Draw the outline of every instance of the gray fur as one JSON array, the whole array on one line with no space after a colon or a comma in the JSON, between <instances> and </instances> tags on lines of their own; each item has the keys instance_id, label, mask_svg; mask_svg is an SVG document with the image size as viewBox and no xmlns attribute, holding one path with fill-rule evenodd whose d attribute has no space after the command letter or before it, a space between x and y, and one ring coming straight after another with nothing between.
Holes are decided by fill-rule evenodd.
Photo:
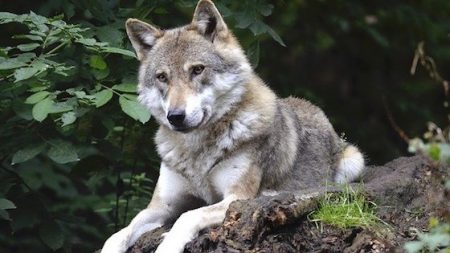
<instances>
[{"instance_id":1,"label":"gray fur","mask_svg":"<svg viewBox=\"0 0 450 253\"><path fill-rule=\"evenodd\" d=\"M268 190L285 191L293 191L305 189L329 182L333 182L333 176L335 175L336 163L344 146L344 142L338 137L324 113L317 107L307 101L295 98L290 98L286 99L278 99L277 106L278 110L273 122L272 131L265 136L261 142L261 155L259 160L259 165L264 171L262 183L260 191ZM289 168L280 168L278 159L283 156L283 152L287 152L285 146L290 140L289 131L296 131L298 136L295 141L296 147L296 155L295 159ZM295 122L295 129L289 129L286 125L286 117L292 118ZM295 105L292 104L293 100Z\"/></svg>"}]
</instances>

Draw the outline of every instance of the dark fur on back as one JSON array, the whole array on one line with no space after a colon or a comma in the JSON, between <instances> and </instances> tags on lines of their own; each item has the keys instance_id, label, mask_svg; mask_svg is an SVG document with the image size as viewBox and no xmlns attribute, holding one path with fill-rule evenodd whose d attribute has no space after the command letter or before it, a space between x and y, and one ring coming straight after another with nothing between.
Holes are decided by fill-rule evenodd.
<instances>
[{"instance_id":1,"label":"dark fur on back","mask_svg":"<svg viewBox=\"0 0 450 253\"><path fill-rule=\"evenodd\" d=\"M263 185L261 185L261 190L280 190L305 189L325 182L326 180L331 181L335 173L335 164L339 154L344 146L344 142L339 138L323 112L317 107L306 100L295 98L277 99L277 110L270 133L260 140L262 146L264 146L260 155L259 164L263 169ZM293 169L274 168L281 164L281 159L286 156L285 152L287 151L285 147L289 143L294 143L296 147L296 154L292 164ZM287 123L287 117L294 121L294 129L290 128ZM292 136L289 131L297 131L297 138L294 140L290 139Z\"/></svg>"}]
</instances>

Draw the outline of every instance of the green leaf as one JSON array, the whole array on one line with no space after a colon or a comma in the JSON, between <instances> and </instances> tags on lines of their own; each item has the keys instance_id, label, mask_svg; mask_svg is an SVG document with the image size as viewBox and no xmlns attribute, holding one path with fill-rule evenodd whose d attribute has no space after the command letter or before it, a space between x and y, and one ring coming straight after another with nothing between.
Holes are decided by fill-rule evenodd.
<instances>
[{"instance_id":1,"label":"green leaf","mask_svg":"<svg viewBox=\"0 0 450 253\"><path fill-rule=\"evenodd\" d=\"M116 46L120 46L123 42L124 37L124 33L122 32L113 25L106 25L108 26L104 26L97 28L96 34L100 41L107 42L111 45Z\"/></svg>"},{"instance_id":2,"label":"green leaf","mask_svg":"<svg viewBox=\"0 0 450 253\"><path fill-rule=\"evenodd\" d=\"M0 210L0 219L7 220L11 221L11 219L8 212L4 210Z\"/></svg>"},{"instance_id":3,"label":"green leaf","mask_svg":"<svg viewBox=\"0 0 450 253\"><path fill-rule=\"evenodd\" d=\"M142 105L136 101L136 96L132 96L130 95L128 96L120 96L119 101L122 111L134 119L139 121L142 123L146 123L150 118L150 114L149 110Z\"/></svg>"},{"instance_id":4,"label":"green leaf","mask_svg":"<svg viewBox=\"0 0 450 253\"><path fill-rule=\"evenodd\" d=\"M78 99L83 99L87 97L87 95L85 91L81 90L79 91L75 91L73 92Z\"/></svg>"},{"instance_id":5,"label":"green leaf","mask_svg":"<svg viewBox=\"0 0 450 253\"><path fill-rule=\"evenodd\" d=\"M286 46L282 39L271 27L267 26L267 30L270 36L281 45L284 47L286 47Z\"/></svg>"},{"instance_id":6,"label":"green leaf","mask_svg":"<svg viewBox=\"0 0 450 253\"><path fill-rule=\"evenodd\" d=\"M261 15L266 16L270 16L268 15L272 14L272 11L274 7L272 4L260 4L257 6L259 11Z\"/></svg>"},{"instance_id":7,"label":"green leaf","mask_svg":"<svg viewBox=\"0 0 450 253\"><path fill-rule=\"evenodd\" d=\"M112 91L108 89L105 89L101 91L95 94L94 93L95 101L95 106L98 108L102 106L108 102L112 98L113 94L113 92Z\"/></svg>"},{"instance_id":8,"label":"green leaf","mask_svg":"<svg viewBox=\"0 0 450 253\"><path fill-rule=\"evenodd\" d=\"M78 161L79 159L78 155L74 146L69 142L58 139L57 139L50 141L51 148L49 150L47 154L49 158L50 158L57 163L62 164Z\"/></svg>"},{"instance_id":9,"label":"green leaf","mask_svg":"<svg viewBox=\"0 0 450 253\"><path fill-rule=\"evenodd\" d=\"M30 11L29 18L29 20L35 24L36 25L42 25L47 23L48 21L49 20L45 17L40 15L38 15L32 11Z\"/></svg>"},{"instance_id":10,"label":"green leaf","mask_svg":"<svg viewBox=\"0 0 450 253\"><path fill-rule=\"evenodd\" d=\"M19 50L24 52L31 51L39 47L41 45L37 43L30 43L28 44L22 44L17 46L17 47Z\"/></svg>"},{"instance_id":11,"label":"green leaf","mask_svg":"<svg viewBox=\"0 0 450 253\"><path fill-rule=\"evenodd\" d=\"M39 145L35 145L24 148L16 152L13 156L11 164L13 165L27 161L33 158L43 151L46 145L45 144L41 144Z\"/></svg>"},{"instance_id":12,"label":"green leaf","mask_svg":"<svg viewBox=\"0 0 450 253\"><path fill-rule=\"evenodd\" d=\"M49 66L46 64L40 61L34 61L33 64L28 67L24 68L16 69L14 73L15 82L16 82L28 79L48 69Z\"/></svg>"},{"instance_id":13,"label":"green leaf","mask_svg":"<svg viewBox=\"0 0 450 253\"><path fill-rule=\"evenodd\" d=\"M254 35L258 35L266 32L268 27L268 26L261 21L259 20L257 20L250 25L250 29Z\"/></svg>"},{"instance_id":14,"label":"green leaf","mask_svg":"<svg viewBox=\"0 0 450 253\"><path fill-rule=\"evenodd\" d=\"M63 233L59 225L54 221L49 221L41 224L39 228L39 235L41 239L48 247L54 251L62 247L64 242L64 241Z\"/></svg>"},{"instance_id":15,"label":"green leaf","mask_svg":"<svg viewBox=\"0 0 450 253\"><path fill-rule=\"evenodd\" d=\"M11 209L15 209L16 207L14 203L9 200L4 198L0 198L0 209L2 210Z\"/></svg>"},{"instance_id":16,"label":"green leaf","mask_svg":"<svg viewBox=\"0 0 450 253\"><path fill-rule=\"evenodd\" d=\"M31 29L30 34L32 34L37 35L42 37L46 37L48 35L45 33L40 31L32 30Z\"/></svg>"},{"instance_id":17,"label":"green leaf","mask_svg":"<svg viewBox=\"0 0 450 253\"><path fill-rule=\"evenodd\" d=\"M43 84L34 84L30 85L34 87L29 88L28 91L33 92L37 92L46 90L51 86L47 85L41 86Z\"/></svg>"},{"instance_id":18,"label":"green leaf","mask_svg":"<svg viewBox=\"0 0 450 253\"><path fill-rule=\"evenodd\" d=\"M71 111L69 112L64 113L61 117L62 123L63 121L62 127L69 125L75 122L76 120L76 116L75 112Z\"/></svg>"},{"instance_id":19,"label":"green leaf","mask_svg":"<svg viewBox=\"0 0 450 253\"><path fill-rule=\"evenodd\" d=\"M48 97L34 105L32 111L33 118L38 121L41 122L46 118L51 111L53 103L53 101Z\"/></svg>"},{"instance_id":20,"label":"green leaf","mask_svg":"<svg viewBox=\"0 0 450 253\"><path fill-rule=\"evenodd\" d=\"M250 26L253 22L254 21L251 16L246 14L247 13L239 13L235 15L235 19L237 22L237 24L235 26L238 28L244 29Z\"/></svg>"},{"instance_id":21,"label":"green leaf","mask_svg":"<svg viewBox=\"0 0 450 253\"><path fill-rule=\"evenodd\" d=\"M111 47L104 47L100 50L102 50L102 52L109 53L121 54L122 55L134 58L136 58L136 56L134 52L127 50L119 48Z\"/></svg>"},{"instance_id":22,"label":"green leaf","mask_svg":"<svg viewBox=\"0 0 450 253\"><path fill-rule=\"evenodd\" d=\"M216 6L223 17L227 17L232 15L233 13L234 12L230 10L225 4L220 2L215 2Z\"/></svg>"},{"instance_id":23,"label":"green leaf","mask_svg":"<svg viewBox=\"0 0 450 253\"><path fill-rule=\"evenodd\" d=\"M49 96L50 92L46 91L40 91L36 93L35 93L28 97L25 101L26 104L35 104L41 101L47 97Z\"/></svg>"},{"instance_id":24,"label":"green leaf","mask_svg":"<svg viewBox=\"0 0 450 253\"><path fill-rule=\"evenodd\" d=\"M100 70L103 70L107 68L107 64L106 63L102 57L98 55L92 55L90 58L89 63L92 68Z\"/></svg>"},{"instance_id":25,"label":"green leaf","mask_svg":"<svg viewBox=\"0 0 450 253\"><path fill-rule=\"evenodd\" d=\"M53 101L49 110L49 113L56 113L67 112L73 110L73 105L72 105L67 102L61 102L55 103Z\"/></svg>"},{"instance_id":26,"label":"green leaf","mask_svg":"<svg viewBox=\"0 0 450 253\"><path fill-rule=\"evenodd\" d=\"M94 69L91 70L91 73L94 75L95 79L100 80L105 78L108 77L109 73L110 73L109 68L106 68L102 70Z\"/></svg>"},{"instance_id":27,"label":"green leaf","mask_svg":"<svg viewBox=\"0 0 450 253\"><path fill-rule=\"evenodd\" d=\"M137 91L137 84L131 83L125 83L123 84L115 85L111 88L118 91L133 93L136 93Z\"/></svg>"},{"instance_id":28,"label":"green leaf","mask_svg":"<svg viewBox=\"0 0 450 253\"><path fill-rule=\"evenodd\" d=\"M27 66L27 62L26 62L19 58L10 58L12 59L7 59L0 63L0 70L5 70L18 68L22 67Z\"/></svg>"},{"instance_id":29,"label":"green leaf","mask_svg":"<svg viewBox=\"0 0 450 253\"><path fill-rule=\"evenodd\" d=\"M89 38L79 38L81 39L77 39L76 42L82 44L86 46L95 46L97 42L95 39Z\"/></svg>"},{"instance_id":30,"label":"green leaf","mask_svg":"<svg viewBox=\"0 0 450 253\"><path fill-rule=\"evenodd\" d=\"M17 35L11 36L15 39L27 39L35 41L43 41L43 38L41 36L35 35L24 34L22 35Z\"/></svg>"},{"instance_id":31,"label":"green leaf","mask_svg":"<svg viewBox=\"0 0 450 253\"><path fill-rule=\"evenodd\" d=\"M12 13L6 12L0 12L0 20L7 19L13 19L17 17L17 15Z\"/></svg>"}]
</instances>

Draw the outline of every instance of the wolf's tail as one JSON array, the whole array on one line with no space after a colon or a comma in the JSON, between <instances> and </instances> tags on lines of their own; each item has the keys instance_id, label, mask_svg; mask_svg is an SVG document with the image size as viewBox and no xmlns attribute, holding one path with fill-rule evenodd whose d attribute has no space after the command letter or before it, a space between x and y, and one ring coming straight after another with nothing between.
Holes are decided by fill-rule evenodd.
<instances>
[{"instance_id":1,"label":"wolf's tail","mask_svg":"<svg viewBox=\"0 0 450 253\"><path fill-rule=\"evenodd\" d=\"M346 183L351 182L358 178L364 170L365 166L364 156L355 145L348 144L341 153L339 158L337 162L337 168L335 176L335 183Z\"/></svg>"}]
</instances>

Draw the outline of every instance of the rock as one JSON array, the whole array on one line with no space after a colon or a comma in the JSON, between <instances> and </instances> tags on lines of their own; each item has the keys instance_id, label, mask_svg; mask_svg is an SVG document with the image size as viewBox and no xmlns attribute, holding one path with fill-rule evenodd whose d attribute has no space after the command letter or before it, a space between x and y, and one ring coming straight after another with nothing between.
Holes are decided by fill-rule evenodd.
<instances>
[{"instance_id":1,"label":"rock","mask_svg":"<svg viewBox=\"0 0 450 253\"><path fill-rule=\"evenodd\" d=\"M448 198L449 194L445 197L442 179L449 176L449 168L437 166L424 157L416 156L399 158L383 166L370 167L362 177L363 184L352 184L352 187L359 187L363 188L369 199L377 204L377 214L386 223L390 225L390 229L382 230L375 232L360 228L346 229L341 229L326 225L320 225L308 220L308 215L317 208L320 199L330 192L338 192L340 188L328 188L322 187L294 193L284 193L274 196L262 196L255 199L233 202L228 209L224 222L218 226L202 230L196 238L186 245L185 252L248 252L275 252L279 253L290 252L402 252L403 242L414 239L410 232L411 227L425 229L430 216L450 210ZM168 226L144 234L128 252L133 253L149 253L154 251L161 240L161 234L169 230Z\"/></svg>"}]
</instances>

